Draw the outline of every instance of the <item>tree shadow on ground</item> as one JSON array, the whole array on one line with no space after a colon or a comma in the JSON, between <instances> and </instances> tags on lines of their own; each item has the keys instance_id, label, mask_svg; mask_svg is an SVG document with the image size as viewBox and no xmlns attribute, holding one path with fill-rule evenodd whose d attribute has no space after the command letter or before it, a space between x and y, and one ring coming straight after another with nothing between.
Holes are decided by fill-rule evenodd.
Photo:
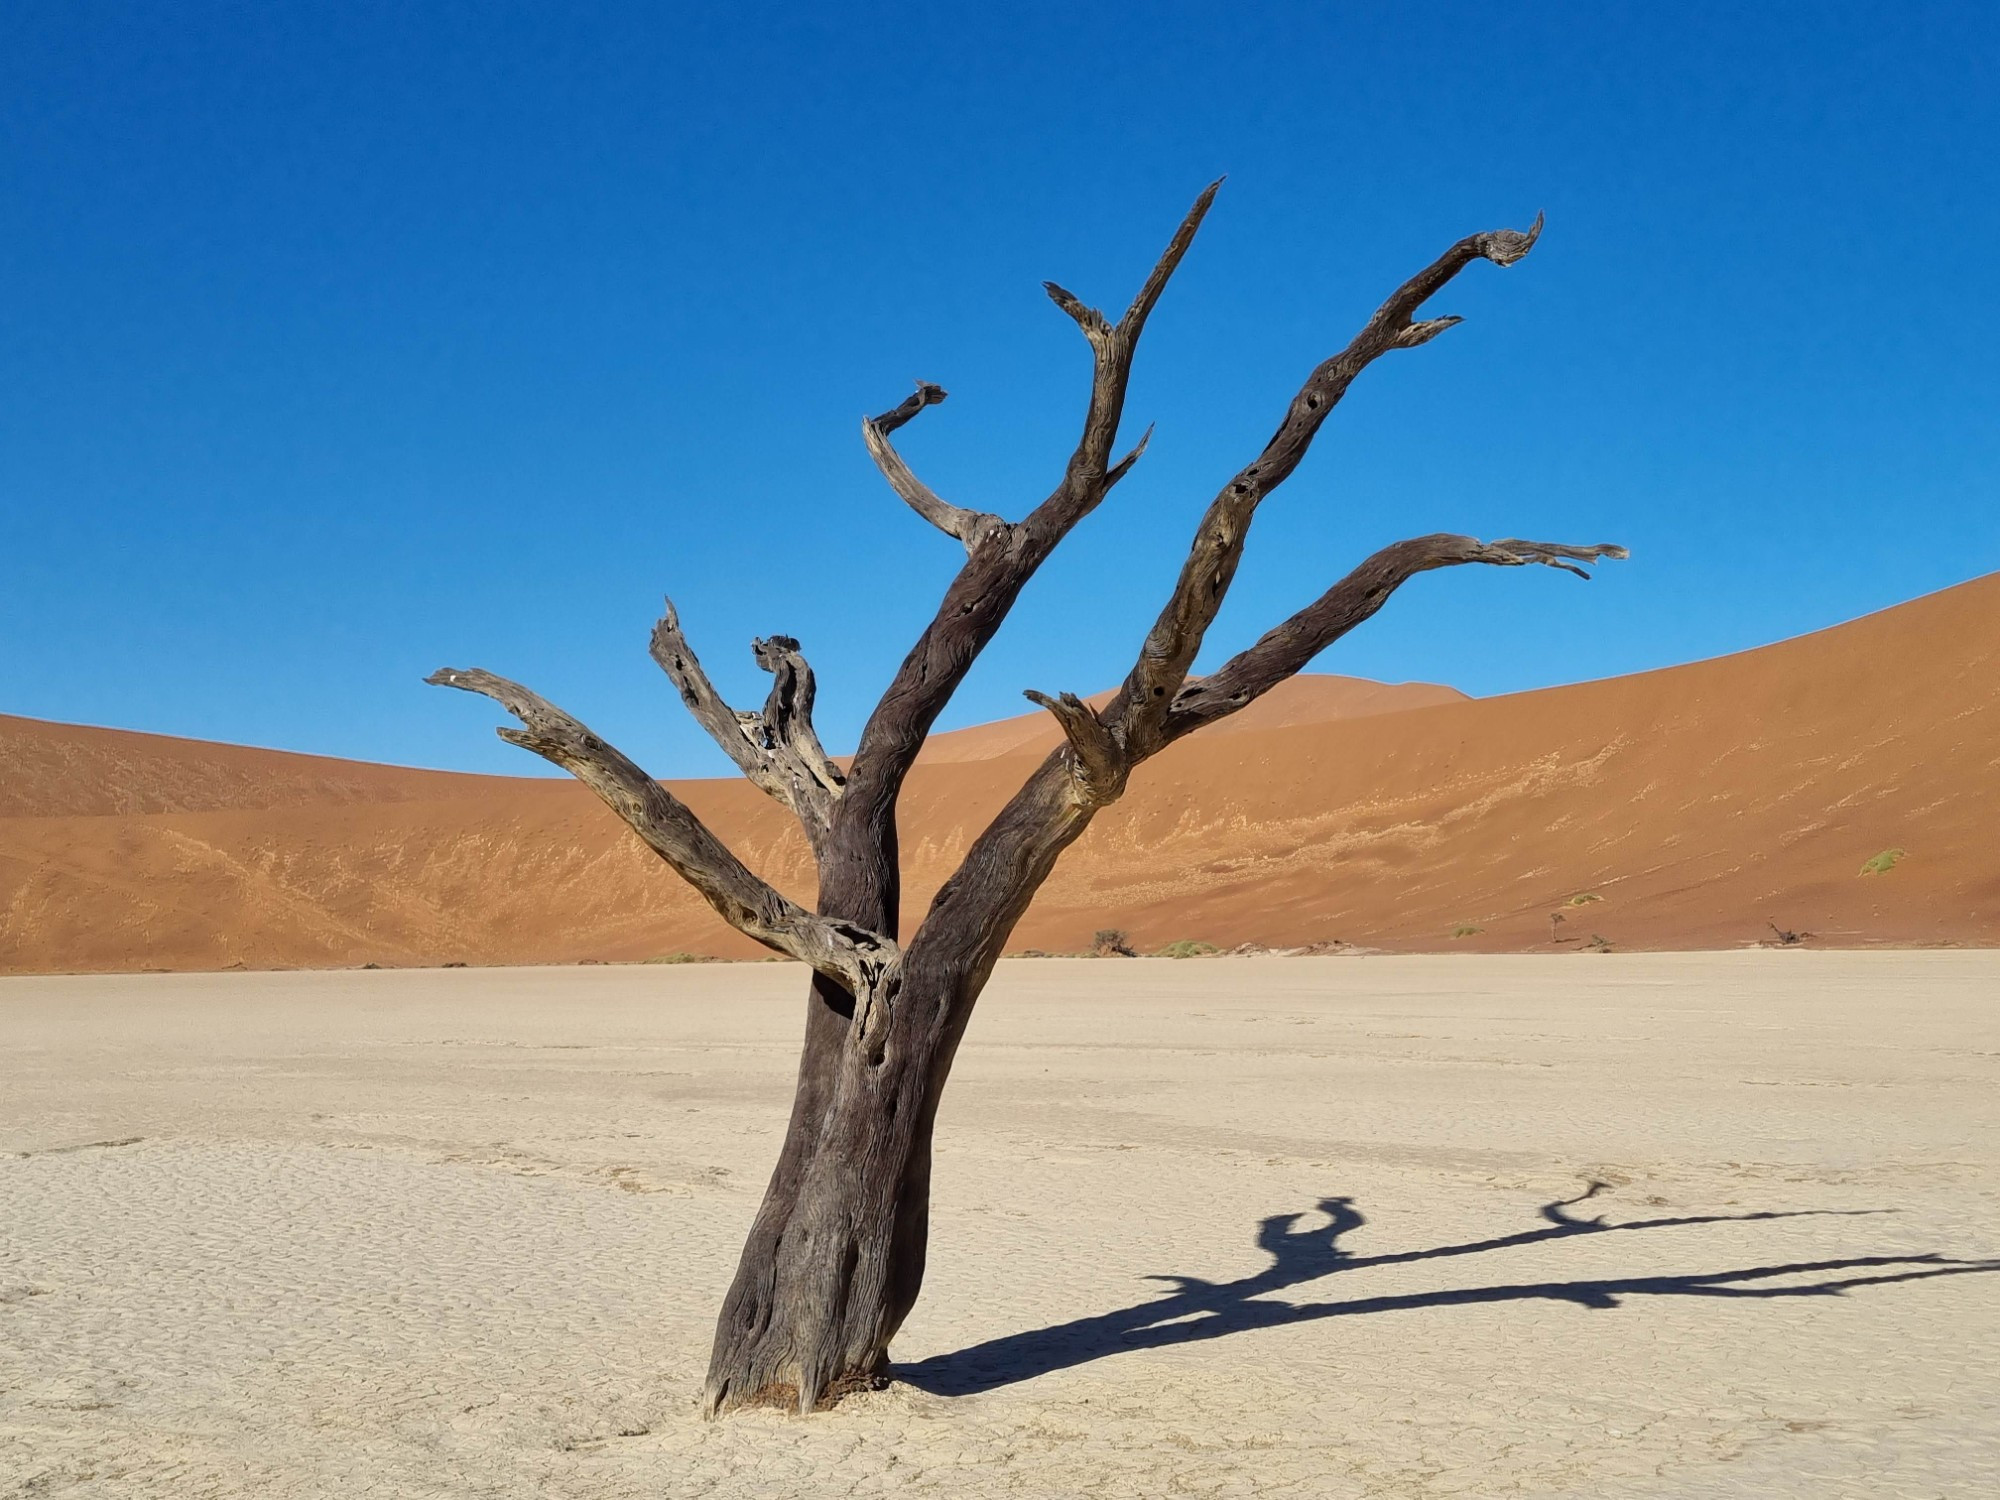
<instances>
[{"instance_id":1,"label":"tree shadow on ground","mask_svg":"<svg viewBox=\"0 0 2000 1500\"><path fill-rule=\"evenodd\" d=\"M1348 1197L1323 1198L1317 1206L1328 1223L1300 1228L1307 1213L1278 1214L1262 1220L1255 1239L1271 1263L1254 1274L1222 1283L1177 1274L1146 1278L1171 1284L1173 1290L1131 1306L993 1340L894 1369L894 1377L935 1394L956 1396L983 1392L1131 1350L1158 1348L1328 1318L1462 1305L1544 1300L1609 1310L1632 1296L1747 1298L1837 1296L1857 1288L2000 1270L2000 1259L1964 1260L1933 1254L1863 1256L1761 1265L1702 1273L1490 1285L1297 1304L1263 1299L1270 1293L1320 1280L1337 1272L1486 1253L1577 1237L1813 1217L1859 1217L1891 1210L1802 1210L1660 1217L1616 1223L1574 1216L1567 1211L1610 1187L1594 1180L1580 1196L1544 1205L1539 1211L1547 1226L1474 1242L1377 1255L1355 1255L1338 1242L1366 1222Z\"/></svg>"}]
</instances>

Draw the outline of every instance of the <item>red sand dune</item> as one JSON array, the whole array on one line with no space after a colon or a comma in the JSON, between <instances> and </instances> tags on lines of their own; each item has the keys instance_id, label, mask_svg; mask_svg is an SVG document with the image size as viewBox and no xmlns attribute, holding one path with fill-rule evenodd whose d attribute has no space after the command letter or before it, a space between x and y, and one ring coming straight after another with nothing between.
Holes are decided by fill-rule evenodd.
<instances>
[{"instance_id":1,"label":"red sand dune","mask_svg":"<svg viewBox=\"0 0 2000 1500\"><path fill-rule=\"evenodd\" d=\"M1820 633L1712 662L1497 699L1460 700L1447 689L1307 678L1229 731L1193 736L1152 762L1061 864L1015 937L1017 948L1078 949L1096 927L1123 926L1143 948L1183 938L1285 945L1336 940L1395 950L1551 950L1551 911L1570 949L1599 934L1622 948L1728 947L1771 937L1769 924L1812 932L1821 946L2000 942L2000 574ZM566 782L452 775L0 718L0 972L633 959L684 951L746 957L760 950L724 927L583 790ZM1031 717L941 737L914 772L903 804L910 921L1050 740ZM795 896L811 896L803 846L782 812L741 782L677 783L676 788L746 859ZM1863 863L1891 848L1905 854L1885 873L1861 874Z\"/></svg>"},{"instance_id":2,"label":"red sand dune","mask_svg":"<svg viewBox=\"0 0 2000 1500\"><path fill-rule=\"evenodd\" d=\"M0 715L0 819L222 811L440 799L475 794L493 778L429 771Z\"/></svg>"},{"instance_id":3,"label":"red sand dune","mask_svg":"<svg viewBox=\"0 0 2000 1500\"><path fill-rule=\"evenodd\" d=\"M1383 684L1369 680L1324 674L1306 674L1283 682L1248 707L1204 731L1209 737L1363 717L1438 704L1471 702L1465 693L1451 687L1424 683ZM1012 718L931 736L923 748L918 764L941 765L1019 754L1043 757L1061 741L1061 731L1049 713L1038 711ZM1111 689L1091 696L1085 701L1101 709L1115 694Z\"/></svg>"}]
</instances>

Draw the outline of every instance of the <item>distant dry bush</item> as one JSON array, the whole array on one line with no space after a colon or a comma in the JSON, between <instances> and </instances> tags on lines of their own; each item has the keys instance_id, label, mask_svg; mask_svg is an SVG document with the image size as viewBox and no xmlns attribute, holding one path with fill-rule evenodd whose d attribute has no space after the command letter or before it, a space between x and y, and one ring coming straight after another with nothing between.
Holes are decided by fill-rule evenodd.
<instances>
[{"instance_id":1,"label":"distant dry bush","mask_svg":"<svg viewBox=\"0 0 2000 1500\"><path fill-rule=\"evenodd\" d=\"M1132 957L1137 956L1126 931L1119 929L1100 929L1094 933L1091 951L1092 957Z\"/></svg>"}]
</instances>

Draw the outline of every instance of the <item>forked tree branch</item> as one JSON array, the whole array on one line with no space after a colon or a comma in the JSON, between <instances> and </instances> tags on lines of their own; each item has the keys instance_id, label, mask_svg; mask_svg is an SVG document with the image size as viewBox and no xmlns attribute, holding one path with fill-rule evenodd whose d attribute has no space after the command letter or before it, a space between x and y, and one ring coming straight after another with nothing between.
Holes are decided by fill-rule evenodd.
<instances>
[{"instance_id":1,"label":"forked tree branch","mask_svg":"<svg viewBox=\"0 0 2000 1500\"><path fill-rule=\"evenodd\" d=\"M445 668L425 681L481 694L501 704L524 728L498 730L501 738L532 751L569 772L598 795L731 926L771 948L810 966L858 995L866 995L901 955L895 944L877 934L805 911L746 868L683 803L626 757L573 718L523 686L485 671Z\"/></svg>"},{"instance_id":2,"label":"forked tree branch","mask_svg":"<svg viewBox=\"0 0 2000 1500\"><path fill-rule=\"evenodd\" d=\"M869 717L850 769L850 794L840 820L858 839L893 823L893 804L902 780L940 712L1006 616L1024 586L1059 543L1129 471L1145 448L1145 439L1114 466L1108 462L1122 416L1131 364L1147 319L1185 255L1221 184L1218 180L1198 196L1120 321L1115 325L1062 289L1049 283L1049 294L1083 329L1093 348L1093 376L1082 433L1058 487L1022 521L1000 531L1007 545L975 549ZM887 432L943 396L918 393L870 425Z\"/></svg>"},{"instance_id":3,"label":"forked tree branch","mask_svg":"<svg viewBox=\"0 0 2000 1500\"><path fill-rule=\"evenodd\" d=\"M1093 350L1093 379L1082 435L1066 468L1064 483L1021 525L1051 547L1097 505L1143 451L1146 440L1114 468L1107 468L1121 419L1132 363L1146 322L1193 241L1223 182L1219 178L1198 196L1130 305L1115 325L1057 283L1043 283L1050 298L1080 327Z\"/></svg>"},{"instance_id":4,"label":"forked tree branch","mask_svg":"<svg viewBox=\"0 0 2000 1500\"><path fill-rule=\"evenodd\" d=\"M970 552L986 537L1006 531L1000 517L950 504L919 480L888 439L892 433L926 407L944 402L948 393L936 384L919 380L915 393L889 412L862 421L862 437L870 455L894 491L920 515L962 542Z\"/></svg>"},{"instance_id":5,"label":"forked tree branch","mask_svg":"<svg viewBox=\"0 0 2000 1500\"><path fill-rule=\"evenodd\" d=\"M1315 656L1378 611L1397 588L1421 572L1465 564L1506 566L1547 565L1588 580L1587 564L1628 558L1627 548L1612 544L1581 546L1508 539L1486 544L1465 535L1437 534L1394 543L1372 555L1310 605L1290 617L1208 676L1187 682L1174 697L1158 738L1166 744L1247 706L1282 681L1302 671Z\"/></svg>"},{"instance_id":6,"label":"forked tree branch","mask_svg":"<svg viewBox=\"0 0 2000 1500\"><path fill-rule=\"evenodd\" d=\"M1074 694L1065 692L1054 698L1030 689L1023 696L1050 712L1062 728L1069 744L1072 775L1079 798L1094 807L1115 800L1123 791L1130 765L1122 747L1094 709Z\"/></svg>"},{"instance_id":7,"label":"forked tree branch","mask_svg":"<svg viewBox=\"0 0 2000 1500\"><path fill-rule=\"evenodd\" d=\"M1465 267L1482 258L1507 267L1527 255L1542 230L1540 215L1528 231L1498 230L1466 237L1391 295L1343 350L1316 368L1293 399L1283 421L1258 458L1240 472L1218 494L1201 521L1175 589L1146 640L1112 714L1129 745L1148 753L1234 577L1257 506L1296 470L1324 422L1362 370L1387 351L1421 346L1461 320L1451 316L1415 322L1415 312Z\"/></svg>"},{"instance_id":8,"label":"forked tree branch","mask_svg":"<svg viewBox=\"0 0 2000 1500\"><path fill-rule=\"evenodd\" d=\"M975 843L938 895L911 947L911 963L957 965L982 977L1062 850L1079 837L1132 768L1174 740L1249 704L1378 609L1396 587L1419 572L1466 563L1554 566L1587 578L1583 564L1626 555L1624 548L1508 540L1487 544L1468 537L1436 534L1387 548L1210 677L1190 684L1186 676L1235 574L1251 519L1262 500L1295 471L1325 419L1363 368L1391 349L1420 347L1460 320L1449 316L1418 321L1415 315L1427 300L1476 259L1509 266L1530 252L1542 228L1540 215L1528 231L1499 230L1467 237L1397 289L1342 352L1320 365L1302 386L1265 450L1222 490L1203 518L1177 584L1121 690L1101 714L1076 701L1030 693L1062 722L1068 742L1048 757ZM1061 288L1050 293L1083 328L1103 366L1117 332ZM1090 431L1070 472L1089 467ZM968 907L982 916L973 924L956 915ZM1061 506L1067 496L1060 490L1042 509ZM1032 536L1035 516L1017 529Z\"/></svg>"},{"instance_id":9,"label":"forked tree branch","mask_svg":"<svg viewBox=\"0 0 2000 1500\"><path fill-rule=\"evenodd\" d=\"M1080 837L1109 798L1095 795L1087 765L1104 753L1076 711L1029 694L1058 714L1070 739L1044 760L980 836L942 887L907 950L909 965L922 970L964 971L984 979L1009 934L1064 849ZM1377 611L1399 584L1422 571L1468 563L1514 566L1543 563L1588 578L1581 564L1628 555L1616 545L1575 546L1515 540L1483 543L1469 537L1440 534L1395 544L1374 555L1324 595L1209 676L1183 687L1160 731L1142 746L1121 740L1111 717L1119 701L1089 719L1110 737L1121 777L1168 743L1239 710L1305 666L1311 657Z\"/></svg>"},{"instance_id":10,"label":"forked tree branch","mask_svg":"<svg viewBox=\"0 0 2000 1500\"><path fill-rule=\"evenodd\" d=\"M815 682L794 638L780 636L752 643L758 665L775 678L763 714L734 710L721 698L686 639L670 598L651 636L650 653L675 686L688 710L752 783L793 809L815 851L821 847L831 824L833 807L843 789L843 778L821 746L811 721Z\"/></svg>"},{"instance_id":11,"label":"forked tree branch","mask_svg":"<svg viewBox=\"0 0 2000 1500\"><path fill-rule=\"evenodd\" d=\"M811 718L817 692L814 674L802 654L799 641L786 635L754 640L753 653L759 666L774 676L759 723L765 749L788 764L796 781L802 778L801 792L810 794L820 804L828 803L844 789L844 776L823 747Z\"/></svg>"}]
</instances>

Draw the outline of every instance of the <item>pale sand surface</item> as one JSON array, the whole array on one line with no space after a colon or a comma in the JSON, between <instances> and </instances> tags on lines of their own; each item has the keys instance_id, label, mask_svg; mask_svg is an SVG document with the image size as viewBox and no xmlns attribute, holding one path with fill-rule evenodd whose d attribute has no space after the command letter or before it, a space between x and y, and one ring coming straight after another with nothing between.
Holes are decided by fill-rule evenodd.
<instances>
[{"instance_id":1,"label":"pale sand surface","mask_svg":"<svg viewBox=\"0 0 2000 1500\"><path fill-rule=\"evenodd\" d=\"M1989 1496L2000 1486L2000 1158L2000 954L1769 954L1007 963L969 1036L941 1121L930 1282L895 1351L905 1382L806 1420L765 1411L704 1425L693 1408L715 1309L779 1141L802 1006L799 970L774 966L51 978L0 980L0 1494L195 1496L1183 1496Z\"/></svg>"}]
</instances>

